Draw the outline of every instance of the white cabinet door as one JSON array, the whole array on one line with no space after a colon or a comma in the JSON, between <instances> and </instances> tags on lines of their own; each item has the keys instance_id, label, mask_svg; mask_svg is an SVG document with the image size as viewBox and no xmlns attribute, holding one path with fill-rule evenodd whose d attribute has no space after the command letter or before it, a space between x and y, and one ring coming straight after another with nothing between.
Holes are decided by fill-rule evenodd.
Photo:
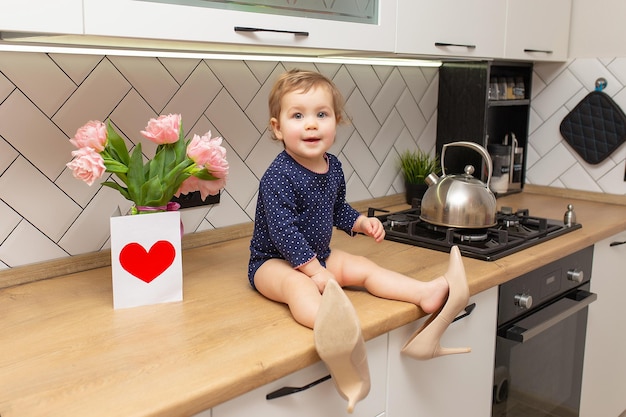
<instances>
[{"instance_id":1,"label":"white cabinet door","mask_svg":"<svg viewBox=\"0 0 626 417\"><path fill-rule=\"evenodd\" d=\"M47 33L74 34L83 34L82 0L38 0L18 1L0 0L0 30L5 31L13 31Z\"/></svg>"},{"instance_id":2,"label":"white cabinet door","mask_svg":"<svg viewBox=\"0 0 626 417\"><path fill-rule=\"evenodd\" d=\"M506 2L499 0L439 0L435 1L425 0L398 0L398 10L396 44L396 52L404 54L443 55L449 55L463 57L501 57L504 52L504 43L506 8Z\"/></svg>"},{"instance_id":3,"label":"white cabinet door","mask_svg":"<svg viewBox=\"0 0 626 417\"><path fill-rule=\"evenodd\" d=\"M387 375L387 333L367 342L368 358L372 385L369 395L357 404L352 414L346 413L347 401L342 398L336 390L332 380L328 380L307 390L266 401L266 395L282 387L302 387L329 374L325 365L321 362L294 373L213 408L211 417L315 417L342 416L371 417L384 416Z\"/></svg>"},{"instance_id":4,"label":"white cabinet door","mask_svg":"<svg viewBox=\"0 0 626 417\"><path fill-rule=\"evenodd\" d=\"M563 61L567 59L568 53L571 6L571 0L507 0L507 18L505 52L505 58L538 61Z\"/></svg>"},{"instance_id":5,"label":"white cabinet door","mask_svg":"<svg viewBox=\"0 0 626 417\"><path fill-rule=\"evenodd\" d=\"M482 417L491 415L491 408L496 329L497 301L498 294L496 286L471 298L469 303L476 303L476 307L470 315L451 324L441 340L442 347L460 347L469 346L473 349L470 353L444 356L424 361L418 361L400 353L401 348L415 330L423 324L423 319L390 332L389 341L389 354L387 415L395 417L418 417L451 416Z\"/></svg>"},{"instance_id":6,"label":"white cabinet door","mask_svg":"<svg viewBox=\"0 0 626 417\"><path fill-rule=\"evenodd\" d=\"M85 30L86 35L101 35L132 38L206 42L221 44L305 48L317 48L343 50L356 50L393 52L395 39L396 0L379 0L379 24L356 23L228 10L205 7L130 0L84 0ZM242 27L251 27L277 31L246 32L234 31L235 26ZM308 36L295 35L291 32L308 32ZM199 50L207 46L198 44Z\"/></svg>"},{"instance_id":7,"label":"white cabinet door","mask_svg":"<svg viewBox=\"0 0 626 417\"><path fill-rule=\"evenodd\" d=\"M623 318L624 295L626 291L626 244L610 246L612 242L626 242L626 232L623 232L595 244L591 282L591 291L598 295L597 300L589 306L588 322L585 349L580 412L580 417L617 416L626 410L626 328Z\"/></svg>"}]
</instances>

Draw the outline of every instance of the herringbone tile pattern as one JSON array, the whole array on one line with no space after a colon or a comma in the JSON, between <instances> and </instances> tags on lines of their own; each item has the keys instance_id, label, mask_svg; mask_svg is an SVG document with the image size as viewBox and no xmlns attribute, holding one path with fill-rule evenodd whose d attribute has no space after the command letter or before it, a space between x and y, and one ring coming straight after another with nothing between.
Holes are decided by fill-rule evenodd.
<instances>
[{"instance_id":1,"label":"herringbone tile pattern","mask_svg":"<svg viewBox=\"0 0 626 417\"><path fill-rule=\"evenodd\" d=\"M156 147L139 136L149 118L168 113L182 113L186 135L202 134L209 130L225 139L230 167L229 181L219 205L184 210L182 216L187 234L249 221L253 218L258 180L281 147L271 141L267 132L267 96L275 78L293 65L284 62L213 61L192 59L1 52L0 57L0 269L100 250L108 246L110 216L119 207L125 210L131 205L111 189L87 185L73 178L66 166L73 146L68 141L79 127L89 120L110 120L131 146L141 141L146 156L152 156ZM403 189L396 162L398 153L407 148L434 149L437 99L437 69L303 64L298 67L318 70L334 80L344 94L351 123L341 127L335 144L331 150L343 162L348 184L348 201L355 201L397 193Z\"/></svg>"}]
</instances>

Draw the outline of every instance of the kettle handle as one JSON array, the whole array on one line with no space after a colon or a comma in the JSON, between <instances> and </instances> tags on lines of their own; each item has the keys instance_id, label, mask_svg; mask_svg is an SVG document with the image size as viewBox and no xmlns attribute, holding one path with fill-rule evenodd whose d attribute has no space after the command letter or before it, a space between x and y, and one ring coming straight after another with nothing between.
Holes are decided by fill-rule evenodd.
<instances>
[{"instance_id":1,"label":"kettle handle","mask_svg":"<svg viewBox=\"0 0 626 417\"><path fill-rule=\"evenodd\" d=\"M488 170L488 177L486 183L486 187L489 188L489 184L492 176L492 160L489 154L485 148L476 143L467 141L458 141L460 142L455 142L444 144L442 149L441 156L441 163L442 175L446 176L444 161L445 152L447 147L455 146L462 147L470 148L474 150L479 153L486 163Z\"/></svg>"}]
</instances>

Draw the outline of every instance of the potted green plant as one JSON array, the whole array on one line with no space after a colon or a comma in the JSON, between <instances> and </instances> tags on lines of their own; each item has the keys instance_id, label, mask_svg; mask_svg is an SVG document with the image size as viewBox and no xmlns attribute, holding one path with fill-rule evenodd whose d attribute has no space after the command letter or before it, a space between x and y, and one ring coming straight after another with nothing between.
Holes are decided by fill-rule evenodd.
<instances>
[{"instance_id":1,"label":"potted green plant","mask_svg":"<svg viewBox=\"0 0 626 417\"><path fill-rule=\"evenodd\" d=\"M419 149L415 150L406 150L400 154L400 168L403 174L404 179L407 204L411 204L414 198L422 198L428 186L425 182L425 178L431 173L439 174L440 170L440 163L437 155L433 156Z\"/></svg>"}]
</instances>

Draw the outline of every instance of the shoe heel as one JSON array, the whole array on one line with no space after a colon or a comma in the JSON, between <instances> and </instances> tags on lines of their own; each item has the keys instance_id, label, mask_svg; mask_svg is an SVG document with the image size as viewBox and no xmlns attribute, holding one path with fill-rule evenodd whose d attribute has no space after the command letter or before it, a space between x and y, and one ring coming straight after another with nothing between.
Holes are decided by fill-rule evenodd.
<instances>
[{"instance_id":1,"label":"shoe heel","mask_svg":"<svg viewBox=\"0 0 626 417\"><path fill-rule=\"evenodd\" d=\"M430 317L423 326L414 333L403 347L401 352L418 360L425 360L445 355L467 353L471 351L470 347L450 348L440 346L440 339L445 331L460 311L464 309L469 299L469 290L459 248L455 246L451 248L449 266L444 276L449 286L449 296L443 307Z\"/></svg>"}]
</instances>

